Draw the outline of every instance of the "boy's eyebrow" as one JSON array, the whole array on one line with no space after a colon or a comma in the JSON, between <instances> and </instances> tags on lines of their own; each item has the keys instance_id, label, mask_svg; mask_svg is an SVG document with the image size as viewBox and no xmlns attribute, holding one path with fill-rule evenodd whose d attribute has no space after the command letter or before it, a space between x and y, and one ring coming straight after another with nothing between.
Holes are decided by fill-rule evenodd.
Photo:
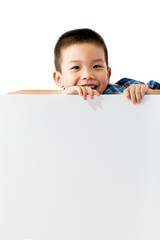
<instances>
[{"instance_id":1,"label":"boy's eyebrow","mask_svg":"<svg viewBox=\"0 0 160 240\"><path fill-rule=\"evenodd\" d=\"M100 58L92 60L92 62L104 62L104 60ZM69 65L69 63L82 62L81 60L80 60L72 60L68 62Z\"/></svg>"},{"instance_id":2,"label":"boy's eyebrow","mask_svg":"<svg viewBox=\"0 0 160 240\"><path fill-rule=\"evenodd\" d=\"M98 59L96 59L91 62L98 62L96 61L100 62L104 62L104 60L100 58Z\"/></svg>"}]
</instances>

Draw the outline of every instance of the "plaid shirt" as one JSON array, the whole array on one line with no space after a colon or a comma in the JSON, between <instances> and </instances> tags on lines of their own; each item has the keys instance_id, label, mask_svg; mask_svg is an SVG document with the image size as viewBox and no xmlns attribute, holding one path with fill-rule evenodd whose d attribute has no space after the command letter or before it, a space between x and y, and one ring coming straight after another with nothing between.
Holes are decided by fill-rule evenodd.
<instances>
[{"instance_id":1,"label":"plaid shirt","mask_svg":"<svg viewBox=\"0 0 160 240\"><path fill-rule=\"evenodd\" d=\"M106 89L102 94L119 94L123 93L123 91L131 85L134 84L145 84L145 83L135 80L127 78L124 78L120 80L114 84L109 84ZM156 82L152 80L150 81L146 84L149 87L147 88L156 89L160 89L160 83Z\"/></svg>"}]
</instances>

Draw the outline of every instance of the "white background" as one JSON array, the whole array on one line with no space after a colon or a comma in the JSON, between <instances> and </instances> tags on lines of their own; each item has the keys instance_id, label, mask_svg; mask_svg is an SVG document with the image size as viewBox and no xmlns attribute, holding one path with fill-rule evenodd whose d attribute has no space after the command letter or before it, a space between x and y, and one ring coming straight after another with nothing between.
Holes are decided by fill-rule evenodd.
<instances>
[{"instance_id":1,"label":"white background","mask_svg":"<svg viewBox=\"0 0 160 240\"><path fill-rule=\"evenodd\" d=\"M88 1L84 0L78 1L69 0L65 1L60 0L56 1L52 0L26 0L1 0L0 5L0 94L4 94L7 92L25 89L52 89L56 88L52 76L54 69L53 54L54 46L59 36L66 31L73 29L86 27L91 28L101 34L105 41L108 48L109 56L109 64L112 70L111 82L115 82L124 77L132 78L146 82L152 79L159 81L160 76L159 71L160 39L159 28L160 18L158 0L146 1L137 0L131 1L125 0L99 1Z\"/></svg>"}]
</instances>

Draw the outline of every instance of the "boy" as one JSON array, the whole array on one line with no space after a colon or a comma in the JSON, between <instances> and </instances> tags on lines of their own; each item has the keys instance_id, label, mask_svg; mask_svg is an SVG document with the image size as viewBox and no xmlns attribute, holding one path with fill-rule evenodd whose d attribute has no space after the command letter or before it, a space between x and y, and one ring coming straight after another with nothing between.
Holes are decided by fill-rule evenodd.
<instances>
[{"instance_id":1,"label":"boy","mask_svg":"<svg viewBox=\"0 0 160 240\"><path fill-rule=\"evenodd\" d=\"M119 81L115 84L110 84L111 70L108 63L108 53L107 48L103 39L99 34L94 31L90 29L76 29L65 33L60 37L56 44L54 52L55 61L55 65L56 71L52 74L56 84L59 88L63 88L63 90L26 90L10 93L11 94L77 94L82 95L85 101L88 94L92 100L94 95L99 96L101 94L119 94L124 93L124 95L134 103L140 103L145 94L160 94L160 84L153 81L148 82L148 86L141 82L135 80L124 78Z\"/></svg>"}]
</instances>

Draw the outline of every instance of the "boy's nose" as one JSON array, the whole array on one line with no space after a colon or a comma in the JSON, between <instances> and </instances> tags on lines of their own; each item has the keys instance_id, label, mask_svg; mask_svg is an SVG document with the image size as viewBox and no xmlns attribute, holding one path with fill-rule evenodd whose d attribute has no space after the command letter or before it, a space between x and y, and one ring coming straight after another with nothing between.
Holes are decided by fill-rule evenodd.
<instances>
[{"instance_id":1,"label":"boy's nose","mask_svg":"<svg viewBox=\"0 0 160 240\"><path fill-rule=\"evenodd\" d=\"M81 78L82 80L85 79L94 79L94 75L92 71L88 70L86 70L82 72Z\"/></svg>"}]
</instances>

